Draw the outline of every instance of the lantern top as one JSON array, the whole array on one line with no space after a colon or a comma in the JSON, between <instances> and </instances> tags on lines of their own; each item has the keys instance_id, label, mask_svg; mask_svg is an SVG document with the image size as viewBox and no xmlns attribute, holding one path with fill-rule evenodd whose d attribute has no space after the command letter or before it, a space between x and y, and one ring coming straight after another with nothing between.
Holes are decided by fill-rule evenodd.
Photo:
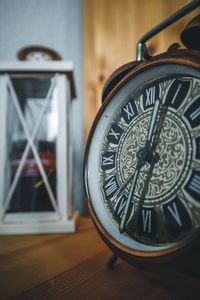
<instances>
[{"instance_id":1,"label":"lantern top","mask_svg":"<svg viewBox=\"0 0 200 300\"><path fill-rule=\"evenodd\" d=\"M4 62L0 62L0 75L3 74L7 73L12 76L13 75L25 75L23 76L34 74L40 76L38 75L49 74L53 74L57 73L66 75L70 83L71 99L72 97L72 99L76 97L75 84L74 85L73 69L74 69L72 61L18 61L2 61Z\"/></svg>"}]
</instances>

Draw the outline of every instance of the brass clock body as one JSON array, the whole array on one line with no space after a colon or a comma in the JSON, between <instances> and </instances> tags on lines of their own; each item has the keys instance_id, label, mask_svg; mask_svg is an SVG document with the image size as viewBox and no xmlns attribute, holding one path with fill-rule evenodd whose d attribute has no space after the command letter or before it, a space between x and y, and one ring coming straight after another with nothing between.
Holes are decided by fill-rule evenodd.
<instances>
[{"instance_id":1,"label":"brass clock body","mask_svg":"<svg viewBox=\"0 0 200 300\"><path fill-rule=\"evenodd\" d=\"M187 248L198 242L200 230L200 55L198 51L180 50L173 53L160 55L148 61L133 65L111 89L106 87L109 92L93 124L88 140L85 157L85 181L86 193L92 218L100 234L111 249L123 259L131 263L141 265L150 263L169 261L186 254Z\"/></svg>"}]
</instances>

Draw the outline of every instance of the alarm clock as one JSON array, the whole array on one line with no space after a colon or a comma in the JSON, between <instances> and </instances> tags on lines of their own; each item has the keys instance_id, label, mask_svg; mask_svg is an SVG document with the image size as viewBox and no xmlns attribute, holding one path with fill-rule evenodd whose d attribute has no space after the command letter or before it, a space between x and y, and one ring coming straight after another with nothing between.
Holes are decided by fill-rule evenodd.
<instances>
[{"instance_id":1,"label":"alarm clock","mask_svg":"<svg viewBox=\"0 0 200 300\"><path fill-rule=\"evenodd\" d=\"M174 50L170 47L170 51L148 59L127 64L121 67L111 75L103 90L103 103L95 119L89 135L86 147L84 172L86 195L91 216L95 226L100 235L113 253L129 263L139 267L157 270L170 270L176 268L186 268L191 269L198 264L200 229L200 51L191 49Z\"/></svg>"}]
</instances>

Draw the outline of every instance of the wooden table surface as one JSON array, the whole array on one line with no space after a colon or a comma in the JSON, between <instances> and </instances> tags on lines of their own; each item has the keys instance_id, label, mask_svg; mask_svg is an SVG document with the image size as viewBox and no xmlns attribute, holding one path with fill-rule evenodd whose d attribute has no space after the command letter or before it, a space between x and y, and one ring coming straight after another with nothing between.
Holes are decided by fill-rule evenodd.
<instances>
[{"instance_id":1,"label":"wooden table surface","mask_svg":"<svg viewBox=\"0 0 200 300\"><path fill-rule=\"evenodd\" d=\"M23 299L28 300L35 299L66 299L70 300L77 299L105 300L118 299L126 300L133 299L191 299L200 299L200 277L196 275L179 273L167 274L156 274L152 272L146 272L130 266L119 259L113 272L106 269L106 262L111 254L97 234L89 218L80 218L77 225L77 232L74 234L4 236L0 236L0 300L9 299Z\"/></svg>"}]
</instances>

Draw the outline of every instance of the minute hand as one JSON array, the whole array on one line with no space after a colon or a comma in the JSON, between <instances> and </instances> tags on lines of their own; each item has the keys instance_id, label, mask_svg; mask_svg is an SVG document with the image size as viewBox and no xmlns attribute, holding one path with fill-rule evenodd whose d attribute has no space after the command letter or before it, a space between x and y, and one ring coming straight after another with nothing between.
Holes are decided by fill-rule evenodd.
<instances>
[{"instance_id":1,"label":"minute hand","mask_svg":"<svg viewBox=\"0 0 200 300\"><path fill-rule=\"evenodd\" d=\"M133 178L130 190L122 216L119 228L120 233L122 233L126 224L128 210L130 205L131 199L133 198L140 170L146 160L147 155L148 153L149 147L152 141L153 137L154 130L156 126L156 123L160 107L161 102L160 99L157 99L154 104L153 112L152 113L151 117L150 124L147 137L146 144L144 148L140 153L141 153L141 155L138 159Z\"/></svg>"},{"instance_id":2,"label":"minute hand","mask_svg":"<svg viewBox=\"0 0 200 300\"><path fill-rule=\"evenodd\" d=\"M158 100L155 100L154 106L151 118L150 125L148 131L147 139L146 141L146 145L150 144L152 141L155 128L157 124L157 119L159 112L161 103L160 99L156 99Z\"/></svg>"}]
</instances>

